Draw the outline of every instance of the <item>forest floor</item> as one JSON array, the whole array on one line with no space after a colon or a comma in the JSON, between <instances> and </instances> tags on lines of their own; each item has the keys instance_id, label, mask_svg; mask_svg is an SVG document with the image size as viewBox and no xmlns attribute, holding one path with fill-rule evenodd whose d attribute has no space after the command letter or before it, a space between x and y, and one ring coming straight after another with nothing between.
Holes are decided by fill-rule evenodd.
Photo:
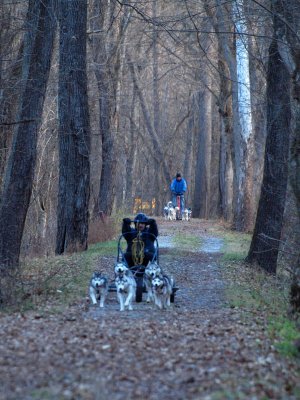
<instances>
[{"instance_id":1,"label":"forest floor","mask_svg":"<svg viewBox=\"0 0 300 400\"><path fill-rule=\"evenodd\" d=\"M160 263L166 272L173 275L179 288L170 309L161 311L145 302L134 304L134 311L120 312L115 292L109 294L105 309L91 306L79 292L75 300L63 307L58 307L57 297L48 296L44 304L26 311L0 312L0 400L60 399L93 400L123 400L127 399L176 400L201 399L206 400L241 399L300 399L300 388L299 357L283 355L276 345L276 331L270 332L270 310L266 305L243 304L244 295L239 293L238 279L246 279L241 271L247 267L237 262L231 262L232 269L222 259L222 250L225 239L219 234L215 236L210 223L198 220L169 222L159 219ZM90 269L100 269L112 277L115 255L98 255ZM247 271L248 281L255 280L254 271ZM229 300L228 293L236 295L235 303ZM182 240L182 250L178 249L177 237ZM74 271L74 281L78 277Z\"/></svg>"}]
</instances>

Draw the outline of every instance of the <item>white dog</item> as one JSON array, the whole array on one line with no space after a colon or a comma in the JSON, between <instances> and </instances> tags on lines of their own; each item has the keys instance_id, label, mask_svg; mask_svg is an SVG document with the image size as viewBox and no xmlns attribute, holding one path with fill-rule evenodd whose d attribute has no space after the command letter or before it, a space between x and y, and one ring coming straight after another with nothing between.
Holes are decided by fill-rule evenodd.
<instances>
[{"instance_id":1,"label":"white dog","mask_svg":"<svg viewBox=\"0 0 300 400\"><path fill-rule=\"evenodd\" d=\"M168 206L165 206L163 210L164 219L167 220L168 218L169 209Z\"/></svg>"},{"instance_id":2,"label":"white dog","mask_svg":"<svg viewBox=\"0 0 300 400\"><path fill-rule=\"evenodd\" d=\"M171 304L171 296L173 291L174 283L174 279L165 275L159 275L152 280L152 289L154 296L154 301L156 306L160 309L166 308L170 306Z\"/></svg>"},{"instance_id":3,"label":"white dog","mask_svg":"<svg viewBox=\"0 0 300 400\"><path fill-rule=\"evenodd\" d=\"M129 311L133 309L132 304L132 302L136 292L136 282L134 277L129 270L130 274L125 274L122 276L117 276L115 280L115 283L117 291L117 296L119 301L120 307L120 311L124 311L127 306Z\"/></svg>"},{"instance_id":4,"label":"white dog","mask_svg":"<svg viewBox=\"0 0 300 400\"><path fill-rule=\"evenodd\" d=\"M147 292L147 300L145 301L149 302L154 301L154 297L152 289L152 280L157 276L162 275L162 270L161 268L156 261L151 261L153 262L149 262L145 269L144 276L144 281Z\"/></svg>"},{"instance_id":5,"label":"white dog","mask_svg":"<svg viewBox=\"0 0 300 400\"><path fill-rule=\"evenodd\" d=\"M173 220L176 220L177 218L177 214L179 218L179 207L176 206L173 210L172 217Z\"/></svg>"},{"instance_id":6,"label":"white dog","mask_svg":"<svg viewBox=\"0 0 300 400\"><path fill-rule=\"evenodd\" d=\"M185 208L182 215L182 219L188 221L190 220L192 212L190 208Z\"/></svg>"},{"instance_id":7,"label":"white dog","mask_svg":"<svg viewBox=\"0 0 300 400\"><path fill-rule=\"evenodd\" d=\"M168 205L164 207L164 216L165 220L175 220L176 218L176 211L172 203L172 201L170 201L166 204Z\"/></svg>"},{"instance_id":8,"label":"white dog","mask_svg":"<svg viewBox=\"0 0 300 400\"><path fill-rule=\"evenodd\" d=\"M103 308L108 292L108 279L100 272L95 271L92 276L90 280L89 289L89 294L93 305L96 305L98 300L100 300L100 307Z\"/></svg>"},{"instance_id":9,"label":"white dog","mask_svg":"<svg viewBox=\"0 0 300 400\"><path fill-rule=\"evenodd\" d=\"M115 275L116 276L122 277L126 275L132 275L132 273L129 269L124 262L117 262L115 265L114 269Z\"/></svg>"}]
</instances>

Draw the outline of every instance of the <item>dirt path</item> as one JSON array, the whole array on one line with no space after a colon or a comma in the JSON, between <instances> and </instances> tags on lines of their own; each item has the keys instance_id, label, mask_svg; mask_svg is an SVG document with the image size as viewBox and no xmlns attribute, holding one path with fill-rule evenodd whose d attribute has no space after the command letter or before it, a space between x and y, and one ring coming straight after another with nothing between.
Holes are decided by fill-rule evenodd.
<instances>
[{"instance_id":1,"label":"dirt path","mask_svg":"<svg viewBox=\"0 0 300 400\"><path fill-rule=\"evenodd\" d=\"M17 399L27 400L35 399L118 400L131 399L172 400L197 399L212 400L235 399L298 399L297 395L293 394L298 379L295 362L281 357L275 350L267 335L264 317L258 314L243 313L239 310L228 307L225 296L226 282L222 280L219 248L223 242L218 238L212 238L207 234L205 224L193 219L190 223L184 222L160 223L161 244L160 261L166 271L174 276L180 289L170 310L161 311L143 302L135 305L133 312L119 313L115 294L111 293L105 310L86 306L83 300L63 313L42 315L36 313L1 317L0 370L0 400ZM179 251L170 244L177 230L188 235L202 237L201 249L194 245L192 251ZM114 258L105 257L100 260L101 267L110 271Z\"/></svg>"}]
</instances>

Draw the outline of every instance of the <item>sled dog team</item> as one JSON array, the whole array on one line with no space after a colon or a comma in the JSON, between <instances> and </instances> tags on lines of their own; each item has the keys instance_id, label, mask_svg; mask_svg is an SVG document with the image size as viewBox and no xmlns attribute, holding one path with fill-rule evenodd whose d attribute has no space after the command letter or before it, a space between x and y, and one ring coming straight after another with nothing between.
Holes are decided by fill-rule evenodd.
<instances>
[{"instance_id":1,"label":"sled dog team","mask_svg":"<svg viewBox=\"0 0 300 400\"><path fill-rule=\"evenodd\" d=\"M163 309L169 307L171 302L171 297L174 286L174 279L164 274L160 266L154 261L148 263L144 273L144 283L147 293L147 302L153 302L159 309ZM126 309L131 310L133 309L132 305L136 292L136 282L132 271L122 262L117 262L114 267L116 292L120 307L120 311L124 311ZM101 308L105 307L105 302L108 295L109 287L108 279L100 272L94 272L90 280L89 289L89 295L93 305L95 305L99 302Z\"/></svg>"},{"instance_id":2,"label":"sled dog team","mask_svg":"<svg viewBox=\"0 0 300 400\"><path fill-rule=\"evenodd\" d=\"M163 210L164 219L167 220L176 220L176 214L179 209L178 207L174 207L172 201L169 201ZM189 208L185 208L182 213L182 220L189 221L191 218L192 210Z\"/></svg>"}]
</instances>

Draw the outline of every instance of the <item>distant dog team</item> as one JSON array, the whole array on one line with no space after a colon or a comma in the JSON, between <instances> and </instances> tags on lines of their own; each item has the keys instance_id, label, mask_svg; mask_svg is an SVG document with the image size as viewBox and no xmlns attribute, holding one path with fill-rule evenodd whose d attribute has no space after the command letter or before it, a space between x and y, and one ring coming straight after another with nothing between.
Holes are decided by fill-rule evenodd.
<instances>
[{"instance_id":1,"label":"distant dog team","mask_svg":"<svg viewBox=\"0 0 300 400\"><path fill-rule=\"evenodd\" d=\"M176 215L179 210L178 206L174 207L172 202L170 201L169 201L163 210L163 215L165 220L171 220L169 221L176 220ZM185 208L182 213L182 220L189 221L191 218L192 212L191 208Z\"/></svg>"}]
</instances>

